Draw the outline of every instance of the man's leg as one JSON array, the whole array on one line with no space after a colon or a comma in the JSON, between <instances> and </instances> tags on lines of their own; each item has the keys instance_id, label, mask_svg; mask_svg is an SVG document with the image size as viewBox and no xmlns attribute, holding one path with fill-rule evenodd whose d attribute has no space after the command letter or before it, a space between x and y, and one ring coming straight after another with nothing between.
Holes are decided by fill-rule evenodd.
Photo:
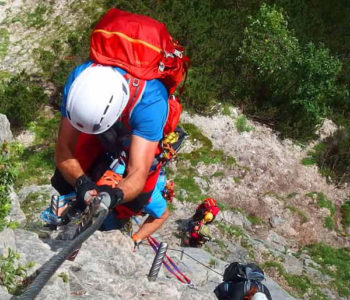
<instances>
[{"instance_id":1,"label":"man's leg","mask_svg":"<svg viewBox=\"0 0 350 300\"><path fill-rule=\"evenodd\" d=\"M133 236L137 236L137 239L141 240L146 238L152 234L157 230L159 229L169 216L169 212L167 208L166 209L164 213L163 213L161 217L157 218L151 217L153 216L149 216L139 229Z\"/></svg>"}]
</instances>

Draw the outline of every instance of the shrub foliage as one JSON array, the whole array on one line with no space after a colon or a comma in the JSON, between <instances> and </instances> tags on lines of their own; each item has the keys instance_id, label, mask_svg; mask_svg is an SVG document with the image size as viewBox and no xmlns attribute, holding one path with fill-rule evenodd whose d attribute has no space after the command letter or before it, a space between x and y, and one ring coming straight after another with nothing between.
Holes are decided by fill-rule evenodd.
<instances>
[{"instance_id":1,"label":"shrub foliage","mask_svg":"<svg viewBox=\"0 0 350 300\"><path fill-rule=\"evenodd\" d=\"M16 172L13 164L7 156L3 152L0 157L0 231L2 231L7 224L6 218L8 214L10 209L11 203L9 196L11 186L13 183L16 176ZM4 147L1 150L2 152L6 151Z\"/></svg>"},{"instance_id":2,"label":"shrub foliage","mask_svg":"<svg viewBox=\"0 0 350 300\"><path fill-rule=\"evenodd\" d=\"M38 84L32 81L27 73L21 72L21 73L11 77L0 84L0 112L7 116L11 124L11 128L16 129L25 127L29 122L34 120L37 115L39 108L42 104L47 102L47 97L44 92L44 89Z\"/></svg>"},{"instance_id":3,"label":"shrub foliage","mask_svg":"<svg viewBox=\"0 0 350 300\"><path fill-rule=\"evenodd\" d=\"M346 96L346 90L337 84L337 78L342 66L340 60L330 55L328 49L321 45L317 48L312 42L304 46L300 44L293 31L288 28L288 22L281 9L274 6L262 5L255 17L250 17L248 26L246 27L238 61L241 65L241 90L245 100L250 106L251 113L265 113L265 118L272 121L283 134L297 138L304 138L311 137L321 120L330 113L331 105L334 98Z\"/></svg>"}]
</instances>

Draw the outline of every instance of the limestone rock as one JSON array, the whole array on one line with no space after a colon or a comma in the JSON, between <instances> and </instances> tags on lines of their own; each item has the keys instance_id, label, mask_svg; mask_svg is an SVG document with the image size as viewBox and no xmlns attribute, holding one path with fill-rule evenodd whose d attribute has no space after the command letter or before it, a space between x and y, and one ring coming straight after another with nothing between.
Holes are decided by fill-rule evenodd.
<instances>
[{"instance_id":1,"label":"limestone rock","mask_svg":"<svg viewBox=\"0 0 350 300\"><path fill-rule=\"evenodd\" d=\"M25 130L20 133L20 134L16 136L16 141L17 141L23 145L24 147L28 147L29 146L34 142L35 138L35 134L28 130Z\"/></svg>"},{"instance_id":2,"label":"limestone rock","mask_svg":"<svg viewBox=\"0 0 350 300\"><path fill-rule=\"evenodd\" d=\"M328 137L332 135L338 128L336 124L331 120L327 119L325 119L322 124L320 128L316 132L320 138L320 140L323 140Z\"/></svg>"},{"instance_id":3,"label":"limestone rock","mask_svg":"<svg viewBox=\"0 0 350 300\"><path fill-rule=\"evenodd\" d=\"M10 127L10 123L7 118L6 115L0 113L0 143L6 141L10 141L14 138L13 137Z\"/></svg>"},{"instance_id":4,"label":"limestone rock","mask_svg":"<svg viewBox=\"0 0 350 300\"><path fill-rule=\"evenodd\" d=\"M0 231L0 255L3 255L8 252L7 251L9 248L13 250L17 250L16 249L15 235L13 230L9 228L5 228L1 233ZM1 292L0 294L1 296Z\"/></svg>"},{"instance_id":5,"label":"limestone rock","mask_svg":"<svg viewBox=\"0 0 350 300\"><path fill-rule=\"evenodd\" d=\"M49 203L51 195L56 194L58 194L56 190L50 185L29 185L31 186L26 186L21 189L18 193L19 202L22 203L26 198L29 194L34 193L40 193L46 195L47 195L47 200Z\"/></svg>"},{"instance_id":6,"label":"limestone rock","mask_svg":"<svg viewBox=\"0 0 350 300\"><path fill-rule=\"evenodd\" d=\"M282 252L285 250L286 244L286 240L281 236L274 232L270 232L267 237L266 240L266 242L271 248L279 251Z\"/></svg>"},{"instance_id":7,"label":"limestone rock","mask_svg":"<svg viewBox=\"0 0 350 300\"><path fill-rule=\"evenodd\" d=\"M11 191L10 195L11 201L11 207L9 217L11 221L14 221L20 224L24 224L26 222L26 218L23 212L20 207L19 199L17 195L14 191Z\"/></svg>"},{"instance_id":8,"label":"limestone rock","mask_svg":"<svg viewBox=\"0 0 350 300\"><path fill-rule=\"evenodd\" d=\"M275 215L273 217L272 215L269 219L269 222L272 228L276 228L277 227L285 221L280 217Z\"/></svg>"},{"instance_id":9,"label":"limestone rock","mask_svg":"<svg viewBox=\"0 0 350 300\"><path fill-rule=\"evenodd\" d=\"M272 299L281 300L291 300L296 299L290 295L285 291L275 282L269 278L267 277L265 282L263 282L268 288L272 297Z\"/></svg>"},{"instance_id":10,"label":"limestone rock","mask_svg":"<svg viewBox=\"0 0 350 300\"><path fill-rule=\"evenodd\" d=\"M40 267L49 258L53 255L53 253L50 248L50 246L41 241L36 233L31 232L21 229L15 229L15 243L17 252L21 254L21 262L24 263L33 262L36 264L32 270L33 271Z\"/></svg>"},{"instance_id":11,"label":"limestone rock","mask_svg":"<svg viewBox=\"0 0 350 300\"><path fill-rule=\"evenodd\" d=\"M301 275L303 271L303 265L302 261L301 261L292 255L287 255L283 258L285 259L283 263L283 265L288 274Z\"/></svg>"},{"instance_id":12,"label":"limestone rock","mask_svg":"<svg viewBox=\"0 0 350 300\"><path fill-rule=\"evenodd\" d=\"M12 295L10 295L5 287L0 285L0 299L4 300L8 300L11 299Z\"/></svg>"},{"instance_id":13,"label":"limestone rock","mask_svg":"<svg viewBox=\"0 0 350 300\"><path fill-rule=\"evenodd\" d=\"M232 225L239 226L243 226L248 227L252 224L250 222L242 213L233 211L225 210L227 211L220 211L216 218L217 221L222 221L222 220Z\"/></svg>"}]
</instances>

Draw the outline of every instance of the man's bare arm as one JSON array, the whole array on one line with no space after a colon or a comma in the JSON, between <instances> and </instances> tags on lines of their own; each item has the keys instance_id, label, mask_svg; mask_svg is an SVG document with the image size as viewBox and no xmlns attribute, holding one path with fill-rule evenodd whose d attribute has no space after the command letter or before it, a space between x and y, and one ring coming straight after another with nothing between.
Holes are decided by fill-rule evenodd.
<instances>
[{"instance_id":1,"label":"man's bare arm","mask_svg":"<svg viewBox=\"0 0 350 300\"><path fill-rule=\"evenodd\" d=\"M67 180L73 187L77 178L84 174L84 173L77 159L74 158L74 149L80 132L72 126L67 118L63 117L62 116L59 130L58 139L56 144L55 155L55 159L56 165L66 180Z\"/></svg>"},{"instance_id":2,"label":"man's bare arm","mask_svg":"<svg viewBox=\"0 0 350 300\"><path fill-rule=\"evenodd\" d=\"M130 148L129 155L129 160L127 170L128 174L122 182L117 187L123 190L124 196L124 202L130 201L136 197L140 194L144 186L148 176L150 168L152 164L158 144L158 142L150 142L143 138L138 136L132 135Z\"/></svg>"}]
</instances>

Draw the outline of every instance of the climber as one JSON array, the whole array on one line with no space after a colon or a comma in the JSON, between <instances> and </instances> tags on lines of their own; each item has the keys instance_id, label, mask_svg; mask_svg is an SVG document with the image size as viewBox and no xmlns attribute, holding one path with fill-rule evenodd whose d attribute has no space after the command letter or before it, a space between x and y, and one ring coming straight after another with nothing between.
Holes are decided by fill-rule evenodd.
<instances>
[{"instance_id":1,"label":"climber","mask_svg":"<svg viewBox=\"0 0 350 300\"><path fill-rule=\"evenodd\" d=\"M187 73L189 58L183 54L184 48L170 36L163 24L147 16L139 15L113 8L108 11L96 25L91 35L90 60L75 68L68 78L64 89L61 110L62 115L55 153L56 170L51 182L61 195L76 191L75 208L83 210L87 201L92 195L103 192L109 197L111 212L109 217L127 221L132 216L147 211L147 205L152 203L157 196L156 184L164 162L162 140L176 129L182 108L177 98L173 94ZM161 226L169 215L165 199L157 198L162 203L155 208L133 238L136 242L147 237ZM126 170L117 184L110 185L101 179L106 172L114 172L109 169L111 161L117 159L124 150L126 154ZM107 230L110 223L108 217L104 225Z\"/></svg>"},{"instance_id":2,"label":"climber","mask_svg":"<svg viewBox=\"0 0 350 300\"><path fill-rule=\"evenodd\" d=\"M211 198L206 198L197 208L195 213L189 222L187 231L189 235L183 240L184 244L193 247L200 247L212 238L210 231L209 224L213 222L220 209L215 205L217 204L215 200Z\"/></svg>"}]
</instances>

